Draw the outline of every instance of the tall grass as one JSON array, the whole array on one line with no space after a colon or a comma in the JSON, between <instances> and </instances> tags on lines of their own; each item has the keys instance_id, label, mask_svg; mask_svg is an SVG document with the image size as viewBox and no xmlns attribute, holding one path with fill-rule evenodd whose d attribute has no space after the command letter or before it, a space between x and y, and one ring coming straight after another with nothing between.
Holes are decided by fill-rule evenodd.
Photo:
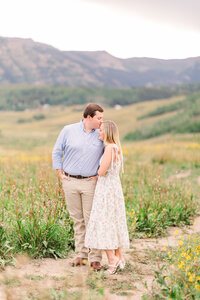
<instances>
[{"instance_id":1,"label":"tall grass","mask_svg":"<svg viewBox=\"0 0 200 300\"><path fill-rule=\"evenodd\" d=\"M61 184L57 179L56 172L52 170L51 161L48 156L34 157L24 157L1 159L0 172L1 183L0 188L0 222L1 226L0 237L1 241L0 248L1 258L4 260L16 253L25 252L34 257L63 257L67 255L69 251L74 249L73 227L73 223L69 216L67 209ZM190 166L197 171L199 164L198 155L190 156L190 149L185 149L185 154L181 163L175 159L176 153L173 158L168 155L166 160L161 161L155 156L161 152L156 145L148 151L149 157L148 161L143 161L147 155L146 148L140 147L140 151L132 149L131 152L125 155L125 174L122 179L126 205L128 225L131 239L134 237L157 237L166 234L166 229L170 226L180 225L184 224L188 225L198 212L199 206L193 194L193 190L186 184L185 187L177 182L167 183L166 180L173 160L173 165L179 167L183 164L187 163L186 156L190 159ZM198 152L198 147L194 151ZM195 165L192 164L194 159Z\"/></svg>"},{"instance_id":2,"label":"tall grass","mask_svg":"<svg viewBox=\"0 0 200 300\"><path fill-rule=\"evenodd\" d=\"M1 163L1 173L3 181L1 187L1 223L3 226L7 241L11 244L13 253L22 252L26 252L33 257L61 257L66 255L74 247L73 232L73 225L66 208L61 185L58 181L51 169L50 163L42 162L38 163L32 162L18 163L16 161L12 168L6 163Z\"/></svg>"},{"instance_id":3,"label":"tall grass","mask_svg":"<svg viewBox=\"0 0 200 300\"><path fill-rule=\"evenodd\" d=\"M176 183L167 184L162 175L161 169L159 165L153 166L149 164L141 166L135 166L134 169L130 170L124 179L123 183L125 194L130 235L131 237L157 237L167 233L166 229L171 226L189 225L196 214L198 206L198 202L194 199L193 192Z\"/></svg>"}]
</instances>

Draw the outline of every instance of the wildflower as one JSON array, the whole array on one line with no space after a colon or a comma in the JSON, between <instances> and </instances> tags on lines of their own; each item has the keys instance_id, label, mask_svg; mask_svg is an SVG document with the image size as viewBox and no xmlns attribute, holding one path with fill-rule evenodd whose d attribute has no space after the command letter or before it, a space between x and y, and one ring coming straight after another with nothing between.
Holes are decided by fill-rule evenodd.
<instances>
[{"instance_id":1,"label":"wildflower","mask_svg":"<svg viewBox=\"0 0 200 300\"><path fill-rule=\"evenodd\" d=\"M197 290L198 291L200 291L200 285L198 284L196 284L195 287Z\"/></svg>"},{"instance_id":2,"label":"wildflower","mask_svg":"<svg viewBox=\"0 0 200 300\"><path fill-rule=\"evenodd\" d=\"M175 231L176 236L179 232L179 230L175 230Z\"/></svg>"},{"instance_id":3,"label":"wildflower","mask_svg":"<svg viewBox=\"0 0 200 300\"><path fill-rule=\"evenodd\" d=\"M183 245L183 241L179 241L179 245L182 246Z\"/></svg>"},{"instance_id":4,"label":"wildflower","mask_svg":"<svg viewBox=\"0 0 200 300\"><path fill-rule=\"evenodd\" d=\"M164 245L163 250L166 250L168 248L165 246Z\"/></svg>"},{"instance_id":5,"label":"wildflower","mask_svg":"<svg viewBox=\"0 0 200 300\"><path fill-rule=\"evenodd\" d=\"M181 261L178 266L180 268L178 269L183 269L184 263L185 262Z\"/></svg>"},{"instance_id":6,"label":"wildflower","mask_svg":"<svg viewBox=\"0 0 200 300\"><path fill-rule=\"evenodd\" d=\"M189 281L192 282L193 282L195 278L195 274L191 274L189 277Z\"/></svg>"},{"instance_id":7,"label":"wildflower","mask_svg":"<svg viewBox=\"0 0 200 300\"><path fill-rule=\"evenodd\" d=\"M187 262L188 261L192 258L188 255L186 257Z\"/></svg>"}]
</instances>

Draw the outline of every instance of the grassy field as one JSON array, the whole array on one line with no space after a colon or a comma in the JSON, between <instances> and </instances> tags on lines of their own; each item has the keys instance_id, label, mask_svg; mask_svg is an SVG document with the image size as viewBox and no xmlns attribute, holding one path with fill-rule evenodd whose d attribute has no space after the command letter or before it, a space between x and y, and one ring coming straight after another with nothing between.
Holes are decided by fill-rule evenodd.
<instances>
[{"instance_id":1,"label":"grassy field","mask_svg":"<svg viewBox=\"0 0 200 300\"><path fill-rule=\"evenodd\" d=\"M64 125L81 120L82 106L75 106L67 108L58 107L53 110L42 112L43 116L40 120L36 120L34 116L42 115L40 111L0 113L0 200L0 264L2 268L13 261L13 256L19 253L27 253L32 257L66 257L74 247L73 232L73 225L65 205L62 188L51 165L51 151L57 136ZM122 181L125 198L130 239L137 238L156 238L167 235L168 228L172 226L183 226L192 224L194 217L198 215L200 198L199 192L200 164L200 133L191 135L167 135L141 142L122 143L125 163L125 173L122 177ZM107 107L105 114L105 119L113 119L119 126L122 141L126 133L133 129L142 127L149 121L145 119L137 121L138 117L147 113L160 105L159 100L148 103L137 104L125 107L118 111ZM188 280L194 285L193 289L188 282L188 287L184 291L184 297L188 293L199 297L199 269L194 267L200 260L200 254L196 252L195 259L190 271L184 268L185 276L195 275L193 281ZM162 289L156 293L163 294L164 299L180 299L172 296L174 289L174 279L177 283L180 291L184 276L176 278L176 272L171 272L169 283L173 289L168 286L163 293ZM197 237L187 242L183 241L184 245L190 243L190 248L197 252L200 246L199 238ZM169 100L162 100L162 105L176 102L182 98L174 98ZM174 257L181 257L182 251L174 250ZM161 116L155 116L152 121L160 120ZM168 257L168 264L172 263L172 257ZM188 255L186 247L184 253ZM160 271L158 278L162 276ZM177 266L178 270L184 271ZM171 111L170 116L175 113Z\"/></svg>"},{"instance_id":2,"label":"grassy field","mask_svg":"<svg viewBox=\"0 0 200 300\"><path fill-rule=\"evenodd\" d=\"M172 103L166 106L160 106L148 113L143 115L138 118L139 120L144 119L148 119L147 125L128 133L125 137L125 140L134 141L147 139L160 136L169 133L173 134L182 133L200 133L200 93L195 93L190 95L183 100ZM154 122L150 119L155 116L160 116L162 117ZM174 114L170 115L169 112L174 112Z\"/></svg>"},{"instance_id":3,"label":"grassy field","mask_svg":"<svg viewBox=\"0 0 200 300\"><path fill-rule=\"evenodd\" d=\"M42 111L12 112L4 112L0 111L0 155L11 153L15 154L18 151L22 152L27 150L36 152L45 149L45 152L50 152L54 144L58 134L64 125L80 121L82 116L83 106L75 106L73 107L55 107L47 111ZM137 121L138 117L153 110L158 106L176 102L183 99L183 97L174 97L174 98L158 101L145 102L123 107L121 110L117 110L107 107L105 111L105 119L111 119L117 122L120 129L121 139L126 134L135 128L139 128L147 123L147 120ZM43 119L37 121L34 117L43 116ZM162 118L159 116L152 119L152 121ZM173 113L169 114L173 116Z\"/></svg>"}]
</instances>

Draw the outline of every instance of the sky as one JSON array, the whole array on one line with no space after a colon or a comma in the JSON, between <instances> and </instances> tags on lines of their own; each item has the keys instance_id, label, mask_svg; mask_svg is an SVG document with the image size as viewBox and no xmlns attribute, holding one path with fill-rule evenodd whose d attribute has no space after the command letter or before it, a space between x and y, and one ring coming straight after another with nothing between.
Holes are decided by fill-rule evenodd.
<instances>
[{"instance_id":1,"label":"sky","mask_svg":"<svg viewBox=\"0 0 200 300\"><path fill-rule=\"evenodd\" d=\"M183 58L200 56L200 0L16 0L0 0L0 36L7 37L31 38L35 41L51 45L61 50L92 51L104 50L115 56L120 58L139 57L150 57L167 59L176 58Z\"/></svg>"}]
</instances>

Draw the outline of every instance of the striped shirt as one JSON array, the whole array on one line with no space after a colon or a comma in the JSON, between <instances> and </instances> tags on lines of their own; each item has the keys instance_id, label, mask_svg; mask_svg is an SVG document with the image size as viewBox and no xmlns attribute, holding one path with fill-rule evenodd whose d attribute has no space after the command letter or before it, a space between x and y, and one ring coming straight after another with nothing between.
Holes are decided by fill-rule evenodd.
<instances>
[{"instance_id":1,"label":"striped shirt","mask_svg":"<svg viewBox=\"0 0 200 300\"><path fill-rule=\"evenodd\" d=\"M96 175L99 165L100 159L103 153L104 149L103 141L99 140L99 136L98 131L93 129L90 133L86 133L82 119L79 123L71 124L64 127L60 133L58 137L52 153L53 167L55 169L62 169L66 172L71 175L91 176Z\"/></svg>"}]
</instances>

